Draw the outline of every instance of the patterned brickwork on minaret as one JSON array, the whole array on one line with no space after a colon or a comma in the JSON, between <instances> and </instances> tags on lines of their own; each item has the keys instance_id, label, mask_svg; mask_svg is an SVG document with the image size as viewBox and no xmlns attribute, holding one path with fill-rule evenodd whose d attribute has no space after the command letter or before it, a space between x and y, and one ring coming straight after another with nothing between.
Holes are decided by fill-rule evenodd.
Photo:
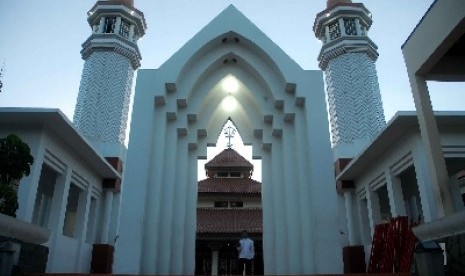
<instances>
[{"instance_id":1,"label":"patterned brickwork on minaret","mask_svg":"<svg viewBox=\"0 0 465 276\"><path fill-rule=\"evenodd\" d=\"M91 36L83 43L82 56L85 61L73 122L83 135L87 138L99 149L108 144L124 146L132 85L134 72L140 65L141 56L136 41L145 34L146 25L143 13L134 8L132 1L98 1L88 13L88 21L92 30ZM102 153L107 156L112 153Z\"/></svg>"},{"instance_id":2,"label":"patterned brickwork on minaret","mask_svg":"<svg viewBox=\"0 0 465 276\"><path fill-rule=\"evenodd\" d=\"M88 137L97 138L104 142L117 142L124 143L125 139L127 120L133 76L134 72L128 59L114 52L104 52L100 53L93 53L86 61L84 66L78 98L74 116L74 121L76 126L84 136ZM100 74L94 72L105 72L109 75L103 79ZM114 91L119 91L122 93L114 93Z\"/></svg>"},{"instance_id":3,"label":"patterned brickwork on minaret","mask_svg":"<svg viewBox=\"0 0 465 276\"><path fill-rule=\"evenodd\" d=\"M328 97L328 107L330 118L332 143L335 148L343 149L345 157L354 157L360 149L370 142L385 125L385 120L375 63L378 56L377 47L366 34L372 23L371 14L363 5L349 1L328 1L328 8L317 15L314 26L315 35L323 44L321 51L318 58L320 68L324 70Z\"/></svg>"}]
</instances>

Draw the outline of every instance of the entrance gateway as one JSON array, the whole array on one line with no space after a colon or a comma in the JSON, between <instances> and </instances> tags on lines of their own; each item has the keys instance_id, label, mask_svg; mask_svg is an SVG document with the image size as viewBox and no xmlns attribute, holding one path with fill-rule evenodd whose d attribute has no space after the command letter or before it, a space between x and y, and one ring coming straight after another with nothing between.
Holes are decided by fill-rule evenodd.
<instances>
[{"instance_id":1,"label":"entrance gateway","mask_svg":"<svg viewBox=\"0 0 465 276\"><path fill-rule=\"evenodd\" d=\"M115 255L114 273L145 274L193 274L195 270L195 257L197 213L197 160L206 158L206 147L214 145L225 122L231 117L245 144L253 146L253 158L262 159L263 258L265 274L290 274L341 273L342 266L337 219L337 205L322 72L302 69L261 31L233 6L229 6L158 69L138 71L130 138L121 203L119 234Z\"/></svg>"},{"instance_id":2,"label":"entrance gateway","mask_svg":"<svg viewBox=\"0 0 465 276\"><path fill-rule=\"evenodd\" d=\"M263 231L261 195L261 183L251 178L254 168L252 164L231 147L230 141L228 147L205 164L206 178L198 182L198 190L196 252L195 275L241 275L244 268L239 266L237 245L245 229L254 243L254 255L251 272L255 275L263 275L263 264L262 235ZM226 131L234 129L229 125Z\"/></svg>"}]
</instances>

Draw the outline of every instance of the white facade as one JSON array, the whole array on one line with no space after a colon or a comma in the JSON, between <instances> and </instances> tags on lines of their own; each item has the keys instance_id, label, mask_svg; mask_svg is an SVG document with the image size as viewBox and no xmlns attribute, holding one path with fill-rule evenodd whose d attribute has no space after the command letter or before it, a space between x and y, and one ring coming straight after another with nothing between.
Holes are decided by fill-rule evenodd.
<instances>
[{"instance_id":1,"label":"white facade","mask_svg":"<svg viewBox=\"0 0 465 276\"><path fill-rule=\"evenodd\" d=\"M331 135L335 160L342 158L351 158L363 149L377 134L385 125L384 114L375 63L378 56L377 47L367 35L372 23L371 15L363 4L354 4L349 1L328 1L328 8L318 14L315 20L314 30L316 37L324 44L318 58L320 68L325 72L331 128Z\"/></svg>"},{"instance_id":2,"label":"white facade","mask_svg":"<svg viewBox=\"0 0 465 276\"><path fill-rule=\"evenodd\" d=\"M440 217L436 204L432 182L433 178L429 169L415 112L398 112L385 128L366 149L351 162L337 177L337 181L353 181L356 186L352 189L344 189L345 210L339 214L345 216L345 225L341 230L346 238L343 245L348 246L361 245L365 246L365 255L367 264L375 225L398 216L408 216L411 221L426 225ZM461 197L463 186L458 180L458 174L465 169L465 120L465 112L442 112L436 114L441 140L441 146L445 156L448 169L448 185L453 196L452 203L458 212L463 212L465 208Z\"/></svg>"},{"instance_id":3,"label":"white facade","mask_svg":"<svg viewBox=\"0 0 465 276\"><path fill-rule=\"evenodd\" d=\"M17 213L17 219L51 230L51 237L45 244L49 249L47 272L75 272L88 273L90 269L93 243L99 243L103 239L107 239L112 231L108 225L104 225L101 221L117 219L111 216L112 210L104 207L105 195L113 192L102 187L103 179L119 179L120 175L100 156L76 130L61 112L55 109L0 108L0 137L4 137L11 133L15 133L29 145L34 160L30 175L21 180L18 191L19 207Z\"/></svg>"},{"instance_id":4,"label":"white facade","mask_svg":"<svg viewBox=\"0 0 465 276\"><path fill-rule=\"evenodd\" d=\"M229 6L157 70L139 70L138 75L131 127L130 141L122 197L119 238L116 245L114 273L175 274L190 274L194 273L197 190L197 158L206 158L206 147L215 143L224 123L230 118L237 127L245 144L252 145L254 158L262 159L263 173L263 241L265 274L293 274L342 273L342 263L337 222L337 209L324 88L321 72L303 70L233 6ZM222 86L230 77L237 81L237 90Z\"/></svg>"},{"instance_id":5,"label":"white facade","mask_svg":"<svg viewBox=\"0 0 465 276\"><path fill-rule=\"evenodd\" d=\"M434 115L429 94L427 81L460 82L465 82L465 21L465 2L458 0L436 0L404 44L402 48L409 78L411 84L413 97L418 116L418 122L421 133L422 149L425 154L425 168L430 172L433 204L437 214L432 220L413 229L417 237L423 241L446 239L448 248L448 272L454 274L462 274L465 263L462 253L465 249L465 211L462 205L456 205L461 192L457 192L457 179L451 178L451 165L448 157L449 149L445 149L440 123L438 117ZM462 152L461 144L463 138L452 147L457 149L458 154ZM460 133L460 128L455 127L454 132ZM462 162L461 169L465 167Z\"/></svg>"},{"instance_id":6,"label":"white facade","mask_svg":"<svg viewBox=\"0 0 465 276\"><path fill-rule=\"evenodd\" d=\"M454 213L451 194L448 187L448 177L443 154L441 150L440 138L436 124L428 91L427 80L444 81L465 81L464 58L464 33L465 3L459 0L443 1L434 1L430 9L402 47L412 89L412 93L416 108L429 169L432 173L434 194L437 199L437 208L441 217ZM443 19L447 13L447 20Z\"/></svg>"}]
</instances>

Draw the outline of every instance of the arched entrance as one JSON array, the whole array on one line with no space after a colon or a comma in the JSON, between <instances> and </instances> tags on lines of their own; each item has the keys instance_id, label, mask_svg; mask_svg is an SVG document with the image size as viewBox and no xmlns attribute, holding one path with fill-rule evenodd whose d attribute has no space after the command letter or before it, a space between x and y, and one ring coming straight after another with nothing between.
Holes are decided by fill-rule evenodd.
<instances>
[{"instance_id":1,"label":"arched entrance","mask_svg":"<svg viewBox=\"0 0 465 276\"><path fill-rule=\"evenodd\" d=\"M247 231L254 244L254 257L252 261L252 273L257 274L263 274L263 253L262 248L263 232L262 191L261 174L257 174L255 170L256 165L260 173L261 162L252 161L250 154L251 148L243 146L241 138L232 121L227 121L222 132L227 138L219 137L216 148L209 148L207 162L199 162L199 173L197 208L196 241L196 258L195 271L196 275L241 275L243 267L239 267L238 260L239 254L237 247L243 231Z\"/></svg>"},{"instance_id":2,"label":"arched entrance","mask_svg":"<svg viewBox=\"0 0 465 276\"><path fill-rule=\"evenodd\" d=\"M119 273L175 274L193 274L195 270L196 211L197 195L197 159L206 157L206 146L214 145L225 121L229 118L233 120L242 136L244 143L253 146L253 157L262 159L263 179L263 250L264 274L304 274L341 272L342 265L337 224L337 207L322 72L303 70L234 7L230 6L216 18L157 70L139 70L138 74L122 199L119 238L116 248L114 272ZM236 91L226 88L223 84L233 77L239 82ZM234 104L236 109L227 110Z\"/></svg>"}]
</instances>

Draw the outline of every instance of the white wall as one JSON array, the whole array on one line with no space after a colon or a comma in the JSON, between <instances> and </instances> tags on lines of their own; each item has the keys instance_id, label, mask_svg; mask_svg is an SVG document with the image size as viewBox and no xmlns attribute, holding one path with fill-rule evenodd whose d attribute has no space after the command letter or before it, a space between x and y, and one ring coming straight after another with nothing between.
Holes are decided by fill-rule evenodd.
<instances>
[{"instance_id":1,"label":"white wall","mask_svg":"<svg viewBox=\"0 0 465 276\"><path fill-rule=\"evenodd\" d=\"M47 272L76 272L89 273L90 267L92 244L85 242L87 230L87 215L90 203L90 195L92 194L99 200L102 193L102 177L84 160L77 156L76 151L72 146L64 144L63 140L39 126L28 128L19 127L7 129L1 129L0 136L13 132L20 136L30 146L34 161L30 175L21 180L18 193L20 207L17 212L17 218L28 222L32 222L37 189L43 164L47 164L59 174L54 192L51 212L48 227L52 232L50 239L45 245L49 248L49 259L47 265ZM78 208L81 208L80 216L76 217L76 224L73 238L63 236L63 226L70 182L79 183L83 189L83 198L80 199ZM98 217L95 227L99 228Z\"/></svg>"},{"instance_id":2,"label":"white wall","mask_svg":"<svg viewBox=\"0 0 465 276\"><path fill-rule=\"evenodd\" d=\"M356 199L361 208L365 208L362 199L366 198L367 186L372 193L382 186L386 186L386 181L390 181L386 174L390 172L392 177L397 177L407 169L414 168L419 194L421 198L419 199L425 222L429 222L438 216L431 186L431 180L428 167L424 153L420 134L418 130L412 129L407 132L388 148L384 149L382 154L377 157L376 162L373 162L367 167L353 180L356 184ZM442 128L441 135L442 146L446 156L465 156L465 132L456 128ZM388 190L391 213L406 212L409 207L407 203L404 201L403 194L395 194L398 198L394 201L391 194ZM371 214L369 219L370 223L368 232L371 232L370 240L364 239L363 244L366 249L370 249L370 244L373 233L374 225L378 220L379 214L377 208L373 209L368 206L369 214ZM364 218L362 218L364 211L356 215L357 224L361 226L359 235L363 236L367 231L366 226L363 222ZM402 204L403 206L393 206L393 204ZM365 250L365 254L369 256L369 251ZM404 188L409 189L414 188L410 186Z\"/></svg>"}]
</instances>

